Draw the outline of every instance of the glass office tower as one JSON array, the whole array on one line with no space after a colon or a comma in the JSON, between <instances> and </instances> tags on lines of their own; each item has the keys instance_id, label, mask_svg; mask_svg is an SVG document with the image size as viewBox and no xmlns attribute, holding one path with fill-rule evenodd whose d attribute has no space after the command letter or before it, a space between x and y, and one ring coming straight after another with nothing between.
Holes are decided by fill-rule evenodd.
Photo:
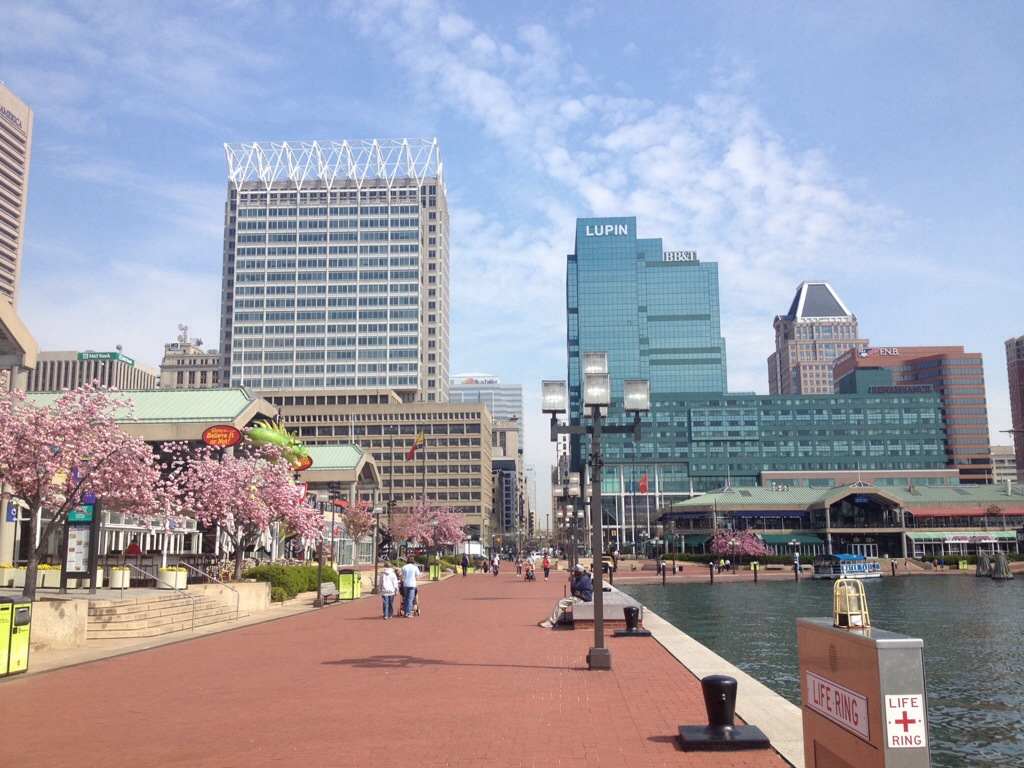
<instances>
[{"instance_id":1,"label":"glass office tower","mask_svg":"<svg viewBox=\"0 0 1024 768\"><path fill-rule=\"evenodd\" d=\"M938 394L923 393L780 396L727 393L725 342L720 331L717 264L699 261L694 251L664 251L661 239L637 239L635 217L578 219L575 252L567 257L568 371L571 422L582 422L581 362L584 352L607 352L612 385L608 424L631 423L621 406L624 379L650 379L652 411L643 418L643 438L635 444L631 435L607 435L602 439L605 546L628 551L640 545L667 504L723 486L755 486L761 482L761 473L770 470L829 473L844 470L935 470L944 468L945 431ZM588 441L575 435L570 446L572 471L583 471L591 456Z\"/></svg>"},{"instance_id":2,"label":"glass office tower","mask_svg":"<svg viewBox=\"0 0 1024 768\"><path fill-rule=\"evenodd\" d=\"M583 352L608 352L614 400L621 404L623 379L650 379L652 397L666 398L683 393L723 393L727 390L725 340L721 337L717 264L699 262L692 251L664 251L661 239L637 239L635 217L577 219L575 254L569 254L567 287L569 386L573 418L582 412L580 363Z\"/></svg>"}]
</instances>

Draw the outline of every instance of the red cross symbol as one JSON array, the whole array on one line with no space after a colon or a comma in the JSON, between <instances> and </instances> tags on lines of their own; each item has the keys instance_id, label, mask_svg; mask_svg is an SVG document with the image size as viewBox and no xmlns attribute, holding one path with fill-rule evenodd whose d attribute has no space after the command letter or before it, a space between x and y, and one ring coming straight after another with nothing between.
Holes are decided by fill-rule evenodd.
<instances>
[{"instance_id":1,"label":"red cross symbol","mask_svg":"<svg viewBox=\"0 0 1024 768\"><path fill-rule=\"evenodd\" d=\"M919 722L917 720L909 718L907 712L903 711L902 719L898 719L894 721L897 725L903 725L905 733L909 731L909 725Z\"/></svg>"}]
</instances>

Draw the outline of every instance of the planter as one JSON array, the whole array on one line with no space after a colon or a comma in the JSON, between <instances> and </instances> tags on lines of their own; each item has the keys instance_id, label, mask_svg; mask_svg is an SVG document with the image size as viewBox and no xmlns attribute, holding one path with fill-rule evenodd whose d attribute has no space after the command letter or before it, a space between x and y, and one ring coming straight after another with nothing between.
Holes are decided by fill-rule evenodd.
<instances>
[{"instance_id":1,"label":"planter","mask_svg":"<svg viewBox=\"0 0 1024 768\"><path fill-rule=\"evenodd\" d=\"M130 587L130 572L126 570L111 569L110 573L108 586L113 589L118 589Z\"/></svg>"},{"instance_id":2,"label":"planter","mask_svg":"<svg viewBox=\"0 0 1024 768\"><path fill-rule=\"evenodd\" d=\"M23 568L18 568L13 570L13 580L11 585L15 588L24 588L27 570Z\"/></svg>"},{"instance_id":3,"label":"planter","mask_svg":"<svg viewBox=\"0 0 1024 768\"><path fill-rule=\"evenodd\" d=\"M67 584L68 588L82 588L87 589L91 587L91 581L89 578L69 577ZM103 583L103 569L98 567L96 574L97 578L96 583L97 588L102 587Z\"/></svg>"},{"instance_id":4,"label":"planter","mask_svg":"<svg viewBox=\"0 0 1024 768\"><path fill-rule=\"evenodd\" d=\"M187 585L187 572L179 571L158 571L156 584L157 588L166 589L185 589Z\"/></svg>"},{"instance_id":5,"label":"planter","mask_svg":"<svg viewBox=\"0 0 1024 768\"><path fill-rule=\"evenodd\" d=\"M13 568L0 568L0 587L11 587L15 585L14 583L19 570L19 569L11 567ZM23 574L24 574L24 571L19 571ZM24 579L22 575L22 584Z\"/></svg>"},{"instance_id":6,"label":"planter","mask_svg":"<svg viewBox=\"0 0 1024 768\"><path fill-rule=\"evenodd\" d=\"M39 570L38 573L37 585L40 587L51 588L60 588L61 570L55 570L49 569L47 570Z\"/></svg>"}]
</instances>

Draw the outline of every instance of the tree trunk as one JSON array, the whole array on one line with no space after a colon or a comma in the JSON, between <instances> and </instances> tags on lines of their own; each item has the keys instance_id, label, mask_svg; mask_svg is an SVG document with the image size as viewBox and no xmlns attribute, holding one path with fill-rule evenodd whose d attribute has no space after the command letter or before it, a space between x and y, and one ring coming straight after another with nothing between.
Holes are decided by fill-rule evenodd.
<instances>
[{"instance_id":1,"label":"tree trunk","mask_svg":"<svg viewBox=\"0 0 1024 768\"><path fill-rule=\"evenodd\" d=\"M36 595L36 589L38 581L38 576L39 554L35 547L30 547L29 550L23 595L31 601L35 601Z\"/></svg>"},{"instance_id":2,"label":"tree trunk","mask_svg":"<svg viewBox=\"0 0 1024 768\"><path fill-rule=\"evenodd\" d=\"M236 542L235 551L235 570L233 580L236 581L240 581L242 577L242 566L244 558L244 549L241 542Z\"/></svg>"}]
</instances>

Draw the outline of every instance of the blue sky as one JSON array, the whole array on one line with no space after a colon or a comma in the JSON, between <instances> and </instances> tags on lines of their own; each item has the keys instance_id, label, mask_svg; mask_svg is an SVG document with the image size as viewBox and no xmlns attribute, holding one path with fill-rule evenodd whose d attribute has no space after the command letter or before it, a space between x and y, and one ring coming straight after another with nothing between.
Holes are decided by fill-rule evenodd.
<instances>
[{"instance_id":1,"label":"blue sky","mask_svg":"<svg viewBox=\"0 0 1024 768\"><path fill-rule=\"evenodd\" d=\"M766 392L773 316L786 311L801 280L828 279L859 320L861 334L877 346L958 345L984 353L992 432L1010 427L1003 341L1023 333L1021 261L1024 185L1024 6L1017 2L537 2L499 3L408 0L365 2L69 2L0 0L0 79L36 111L28 219L19 311L43 349L111 349L120 342L127 354L154 366L181 322L213 347L218 333L226 142L439 137L452 217L452 372L485 371L525 386L528 458L543 483L552 455L539 407L539 380L565 377L564 262L577 216L636 215L640 235L718 263L731 390Z\"/></svg>"}]
</instances>

